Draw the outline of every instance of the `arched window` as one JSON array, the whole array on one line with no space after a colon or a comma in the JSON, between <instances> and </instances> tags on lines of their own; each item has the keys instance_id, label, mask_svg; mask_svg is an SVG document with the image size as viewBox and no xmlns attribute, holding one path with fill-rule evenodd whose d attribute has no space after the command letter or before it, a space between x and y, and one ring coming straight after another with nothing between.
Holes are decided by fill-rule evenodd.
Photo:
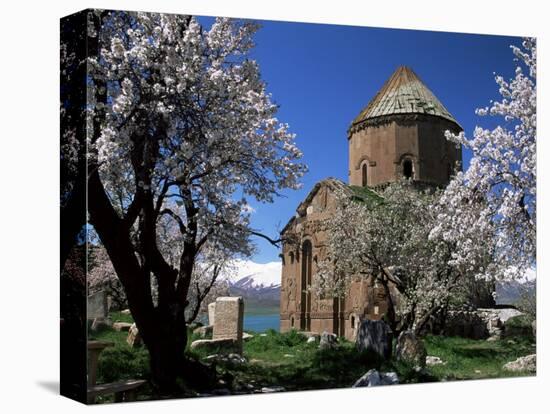
<instances>
[{"instance_id":1,"label":"arched window","mask_svg":"<svg viewBox=\"0 0 550 414\"><path fill-rule=\"evenodd\" d=\"M293 264L294 262L294 253L292 252L291 251L289 255L290 259L290 264Z\"/></svg>"},{"instance_id":2,"label":"arched window","mask_svg":"<svg viewBox=\"0 0 550 414\"><path fill-rule=\"evenodd\" d=\"M365 187L366 187L368 183L367 178L367 165L365 162L362 166L362 186Z\"/></svg>"},{"instance_id":3,"label":"arched window","mask_svg":"<svg viewBox=\"0 0 550 414\"><path fill-rule=\"evenodd\" d=\"M410 179L414 178L413 173L413 165L412 160L408 159L405 159L403 162L403 175L406 179Z\"/></svg>"},{"instance_id":4,"label":"arched window","mask_svg":"<svg viewBox=\"0 0 550 414\"><path fill-rule=\"evenodd\" d=\"M291 320L291 327L294 328L294 318L292 315Z\"/></svg>"},{"instance_id":5,"label":"arched window","mask_svg":"<svg viewBox=\"0 0 550 414\"><path fill-rule=\"evenodd\" d=\"M355 327L355 316L352 315L351 318L351 328L354 329Z\"/></svg>"}]
</instances>

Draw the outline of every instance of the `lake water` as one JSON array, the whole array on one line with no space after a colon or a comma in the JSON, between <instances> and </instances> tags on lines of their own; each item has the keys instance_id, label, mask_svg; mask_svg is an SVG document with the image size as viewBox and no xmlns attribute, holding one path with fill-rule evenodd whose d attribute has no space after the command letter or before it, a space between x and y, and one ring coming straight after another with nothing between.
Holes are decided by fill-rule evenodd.
<instances>
[{"instance_id":1,"label":"lake water","mask_svg":"<svg viewBox=\"0 0 550 414\"><path fill-rule=\"evenodd\" d=\"M274 314L246 314L245 312L243 321L244 325L244 330L247 331L264 332L269 329L274 329L275 331L279 331L280 321L280 316L278 313Z\"/></svg>"}]
</instances>

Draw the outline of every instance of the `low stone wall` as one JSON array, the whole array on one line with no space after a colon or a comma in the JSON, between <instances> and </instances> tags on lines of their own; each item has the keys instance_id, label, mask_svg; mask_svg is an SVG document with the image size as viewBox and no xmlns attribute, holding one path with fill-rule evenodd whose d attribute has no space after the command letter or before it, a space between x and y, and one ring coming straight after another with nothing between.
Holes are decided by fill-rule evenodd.
<instances>
[{"instance_id":1,"label":"low stone wall","mask_svg":"<svg viewBox=\"0 0 550 414\"><path fill-rule=\"evenodd\" d=\"M490 337L500 337L504 331L504 322L511 318L523 314L519 311L512 308L480 308L476 310L461 310L449 311L443 332L447 336L459 336L474 339L486 339Z\"/></svg>"}]
</instances>

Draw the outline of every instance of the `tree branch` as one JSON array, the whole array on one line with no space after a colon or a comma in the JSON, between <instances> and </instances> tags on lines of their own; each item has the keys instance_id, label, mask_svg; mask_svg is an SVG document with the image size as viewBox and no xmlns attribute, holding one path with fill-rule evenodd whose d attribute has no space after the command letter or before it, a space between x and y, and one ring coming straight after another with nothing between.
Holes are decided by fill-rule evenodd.
<instances>
[{"instance_id":1,"label":"tree branch","mask_svg":"<svg viewBox=\"0 0 550 414\"><path fill-rule=\"evenodd\" d=\"M167 208L166 208L159 212L159 216L166 215L164 214L171 216L177 223L179 227L181 234L185 234L187 230L187 229L180 216L179 216L171 210Z\"/></svg>"}]
</instances>

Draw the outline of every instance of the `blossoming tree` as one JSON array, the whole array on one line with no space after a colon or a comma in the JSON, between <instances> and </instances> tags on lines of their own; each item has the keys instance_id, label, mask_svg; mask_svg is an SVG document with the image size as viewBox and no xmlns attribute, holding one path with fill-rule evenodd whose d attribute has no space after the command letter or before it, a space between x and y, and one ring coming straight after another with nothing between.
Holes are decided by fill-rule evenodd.
<instances>
[{"instance_id":1,"label":"blossoming tree","mask_svg":"<svg viewBox=\"0 0 550 414\"><path fill-rule=\"evenodd\" d=\"M271 202L281 189L298 187L298 181L306 167L298 162L301 155L288 128L275 117L277 110L260 77L258 65L246 55L252 47L256 25L218 18L207 30L193 17L144 13L110 12L101 20L95 13L90 15L89 33L92 38L90 48L97 46L97 55L90 57L89 108L89 203L90 221L104 245L127 296L129 306L150 355L152 380L163 393L177 390L177 377L192 378L195 384L201 380L195 367L184 355L187 339L185 314L190 302L190 292L195 288L193 276L201 255L216 254L225 257L249 254L252 250L250 236L256 232L251 228L247 200L250 196L262 202ZM171 221L179 233L178 245L177 256L169 257L159 241L159 232L165 219ZM151 289L151 277L158 285L158 299L155 304Z\"/></svg>"},{"instance_id":2,"label":"blossoming tree","mask_svg":"<svg viewBox=\"0 0 550 414\"><path fill-rule=\"evenodd\" d=\"M492 130L476 127L472 139L467 139L463 133L456 135L447 132L447 138L472 151L473 155L469 166L464 172L458 172L445 191L438 206L438 224L432 231L431 237L441 237L456 244L457 248L451 264L462 264L478 272L479 276L496 278L502 280L523 278L527 270L536 266L536 40L527 38L523 42L522 47L511 47L517 62L514 78L507 82L501 75L495 78L502 100L493 102L490 107L476 110L480 116L489 115L502 118L503 123ZM476 262L478 251L492 248L494 261L488 268ZM477 233L487 231L490 227L493 235L480 245L473 242Z\"/></svg>"},{"instance_id":3,"label":"blossoming tree","mask_svg":"<svg viewBox=\"0 0 550 414\"><path fill-rule=\"evenodd\" d=\"M326 259L319 263L319 271L314 288L318 293L344 296L353 280L373 278L375 283L383 287L388 301L388 310L385 316L395 334L410 328L419 334L431 318L448 306L451 300L458 301L463 295L462 288L473 276L464 266L448 264L454 254L455 245L440 238L428 238L437 218L430 208L440 195L438 191L421 191L410 182L402 181L388 186L379 196L358 201L346 193L340 194L338 206L334 217L327 221ZM479 263L486 262L491 258L484 251L476 259ZM488 233L478 234L477 242L481 242Z\"/></svg>"}]
</instances>

